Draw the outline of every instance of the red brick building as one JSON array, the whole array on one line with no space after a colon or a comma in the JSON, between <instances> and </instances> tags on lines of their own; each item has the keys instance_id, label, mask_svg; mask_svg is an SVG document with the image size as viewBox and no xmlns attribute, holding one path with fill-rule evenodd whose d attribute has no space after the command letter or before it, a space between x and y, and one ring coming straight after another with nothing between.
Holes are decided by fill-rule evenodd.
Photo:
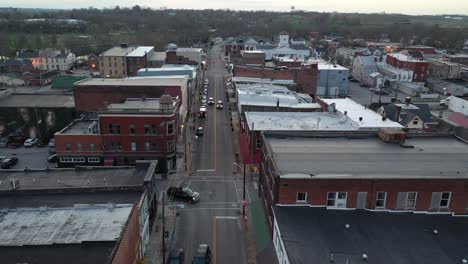
<instances>
[{"instance_id":1,"label":"red brick building","mask_svg":"<svg viewBox=\"0 0 468 264\"><path fill-rule=\"evenodd\" d=\"M247 65L247 64L254 65L264 65L265 63L265 58L266 56L264 52L262 51L243 51L242 53L241 51L241 56L242 64Z\"/></svg>"},{"instance_id":2,"label":"red brick building","mask_svg":"<svg viewBox=\"0 0 468 264\"><path fill-rule=\"evenodd\" d=\"M174 97L179 97L181 100L181 112L185 111L188 100L187 89L188 81L188 77L174 76L169 77L136 77L124 79L95 79L97 78L88 79L75 83L74 88L74 97L76 110L83 112L95 112L105 107L110 104L123 102L128 98L160 98L165 92Z\"/></svg>"},{"instance_id":3,"label":"red brick building","mask_svg":"<svg viewBox=\"0 0 468 264\"><path fill-rule=\"evenodd\" d=\"M159 171L166 172L175 168L177 138L179 131L179 113L180 100L165 94L159 99L128 99L123 103L112 104L97 113L97 118L88 118L77 120L59 132L55 133L56 149L59 160L58 164L62 167L103 165L108 166L134 164L136 160L158 160Z\"/></svg>"},{"instance_id":4,"label":"red brick building","mask_svg":"<svg viewBox=\"0 0 468 264\"><path fill-rule=\"evenodd\" d=\"M400 53L391 53L386 55L386 63L394 67L412 72L413 74L412 79L411 77L412 82L425 82L429 66L428 62L422 59L416 59L410 56Z\"/></svg>"},{"instance_id":5,"label":"red brick building","mask_svg":"<svg viewBox=\"0 0 468 264\"><path fill-rule=\"evenodd\" d=\"M201 65L203 61L203 50L199 48L179 48L174 44L169 44L168 49L166 52L166 64L179 64L186 65L184 64L191 65Z\"/></svg>"},{"instance_id":6,"label":"red brick building","mask_svg":"<svg viewBox=\"0 0 468 264\"><path fill-rule=\"evenodd\" d=\"M244 77L257 78L277 80L293 80L296 84L295 92L297 92L309 94L313 97L316 93L317 86L318 70L317 64L310 65L304 66L299 67L279 68L251 66L237 65L234 66L233 73L235 77Z\"/></svg>"},{"instance_id":7,"label":"red brick building","mask_svg":"<svg viewBox=\"0 0 468 264\"><path fill-rule=\"evenodd\" d=\"M357 209L416 212L427 213L441 213L468 214L468 164L465 159L468 149L468 145L454 138L408 138L403 145L385 143L374 135L367 133L350 136L334 134L315 136L311 134L294 137L270 133L263 136L260 170L260 196L263 200L272 220L271 206L275 204L284 205L306 205L331 209Z\"/></svg>"},{"instance_id":8,"label":"red brick building","mask_svg":"<svg viewBox=\"0 0 468 264\"><path fill-rule=\"evenodd\" d=\"M418 51L423 53L424 54L434 54L436 53L436 49L434 47L422 45L413 45L415 46L410 46L406 48L407 50L414 51Z\"/></svg>"}]
</instances>

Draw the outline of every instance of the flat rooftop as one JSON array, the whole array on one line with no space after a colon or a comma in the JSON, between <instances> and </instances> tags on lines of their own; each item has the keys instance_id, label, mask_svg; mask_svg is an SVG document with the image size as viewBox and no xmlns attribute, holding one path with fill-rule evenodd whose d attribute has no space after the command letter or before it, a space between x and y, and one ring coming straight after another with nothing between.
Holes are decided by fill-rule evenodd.
<instances>
[{"instance_id":1,"label":"flat rooftop","mask_svg":"<svg viewBox=\"0 0 468 264\"><path fill-rule=\"evenodd\" d=\"M175 67L171 65L167 66L163 65L163 67L161 68L143 68L139 70L138 69L137 75L142 77L145 76L176 76L187 75L191 78L195 78L193 77L196 76L196 67L191 67L187 65L186 65Z\"/></svg>"},{"instance_id":2,"label":"flat rooftop","mask_svg":"<svg viewBox=\"0 0 468 264\"><path fill-rule=\"evenodd\" d=\"M254 123L254 131L317 131L336 130L341 131L358 130L359 126L347 117L339 113L317 112L245 112L246 120L250 130L252 129L251 124Z\"/></svg>"},{"instance_id":3,"label":"flat rooftop","mask_svg":"<svg viewBox=\"0 0 468 264\"><path fill-rule=\"evenodd\" d=\"M106 109L102 111L103 114L107 113L127 111L137 112L141 113L148 112L154 113L155 112L160 112L162 111L160 102L160 98L148 98L144 99L138 98L129 98L123 103L118 103L110 104ZM177 98L173 101L172 106L174 110L177 103ZM165 111L166 113L172 111Z\"/></svg>"},{"instance_id":4,"label":"flat rooftop","mask_svg":"<svg viewBox=\"0 0 468 264\"><path fill-rule=\"evenodd\" d=\"M12 187L10 183L11 179L16 179L20 182L17 190L43 190L92 188L100 188L123 187L132 189L135 188L137 189L143 185L148 168L140 167L87 167L71 169L25 170L0 170L0 193L3 191L10 191Z\"/></svg>"},{"instance_id":5,"label":"flat rooftop","mask_svg":"<svg viewBox=\"0 0 468 264\"><path fill-rule=\"evenodd\" d=\"M275 216L289 260L291 264L314 263L330 263L330 255L334 256L334 263L341 264L363 263L361 257L365 253L369 259L364 263L377 264L427 264L460 263L463 258L468 259L468 254L466 250L468 246L468 218L439 215L430 215L407 213L372 212L361 210L327 210L323 208L273 206ZM439 231L438 236L432 233L435 228ZM349 229L345 229L346 224L350 225Z\"/></svg>"},{"instance_id":6,"label":"flat rooftop","mask_svg":"<svg viewBox=\"0 0 468 264\"><path fill-rule=\"evenodd\" d=\"M72 208L27 208L15 210L0 211L0 246L50 245L55 244L79 244L83 242L98 241L117 241L119 238L129 216L133 205L129 204L103 205L94 204L92 205L76 205Z\"/></svg>"},{"instance_id":7,"label":"flat rooftop","mask_svg":"<svg viewBox=\"0 0 468 264\"><path fill-rule=\"evenodd\" d=\"M129 53L128 52L127 57L140 57L144 56L151 51L155 49L154 48L153 46L138 46L138 47Z\"/></svg>"},{"instance_id":8,"label":"flat rooftop","mask_svg":"<svg viewBox=\"0 0 468 264\"><path fill-rule=\"evenodd\" d=\"M77 119L79 120L75 120L60 131L58 132L59 134L78 135L90 135L95 134L97 135L99 131L99 127L97 125L97 120L83 120ZM95 126L94 129L93 128L92 130L93 126Z\"/></svg>"},{"instance_id":9,"label":"flat rooftop","mask_svg":"<svg viewBox=\"0 0 468 264\"><path fill-rule=\"evenodd\" d=\"M349 71L349 69L345 67L338 64L324 63L318 63L318 69L321 70L334 70Z\"/></svg>"},{"instance_id":10,"label":"flat rooftop","mask_svg":"<svg viewBox=\"0 0 468 264\"><path fill-rule=\"evenodd\" d=\"M138 47L136 46L128 46L126 47L116 46L102 53L100 56L125 56L130 53Z\"/></svg>"},{"instance_id":11,"label":"flat rooftop","mask_svg":"<svg viewBox=\"0 0 468 264\"><path fill-rule=\"evenodd\" d=\"M295 84L294 80L276 79L253 78L251 78L253 77L232 77L233 81L237 83L260 83L278 85L295 85Z\"/></svg>"},{"instance_id":12,"label":"flat rooftop","mask_svg":"<svg viewBox=\"0 0 468 264\"><path fill-rule=\"evenodd\" d=\"M265 135L266 141L274 158L279 173L284 177L291 175L302 175L314 179L328 179L373 178L377 179L386 178L468 178L468 163L465 159L468 155L468 144L458 140L454 137L440 138L412 138L406 140L405 145L414 147L405 148L397 144L387 144L376 136L370 136L357 138L333 137L326 135L322 137L304 137Z\"/></svg>"},{"instance_id":13,"label":"flat rooftop","mask_svg":"<svg viewBox=\"0 0 468 264\"><path fill-rule=\"evenodd\" d=\"M177 86L186 87L188 80L188 75L179 75L177 76L159 76L141 77L121 78L123 79L111 78L91 78L81 81L75 83L75 86Z\"/></svg>"},{"instance_id":14,"label":"flat rooftop","mask_svg":"<svg viewBox=\"0 0 468 264\"><path fill-rule=\"evenodd\" d=\"M400 53L390 53L386 56L390 56L395 58L401 61L416 62L427 62L426 60L422 60L416 59L410 56Z\"/></svg>"},{"instance_id":15,"label":"flat rooftop","mask_svg":"<svg viewBox=\"0 0 468 264\"><path fill-rule=\"evenodd\" d=\"M363 106L354 101L349 98L331 99L327 99L321 98L322 101L329 105L335 103L336 110L341 112L343 115L346 110L348 116L354 121L357 122L362 129L369 128L367 129L384 128L402 128L403 126L396 122L392 121L388 118L383 120L381 115L375 112L370 109ZM362 119L360 122L360 117Z\"/></svg>"},{"instance_id":16,"label":"flat rooftop","mask_svg":"<svg viewBox=\"0 0 468 264\"><path fill-rule=\"evenodd\" d=\"M43 94L13 94L5 97L0 97L0 107L10 108L27 107L50 108L75 108L74 95Z\"/></svg>"},{"instance_id":17,"label":"flat rooftop","mask_svg":"<svg viewBox=\"0 0 468 264\"><path fill-rule=\"evenodd\" d=\"M279 100L279 106L282 107L309 108L319 109L322 107L316 103L312 103L312 99L309 95L306 99L299 94L298 94L291 91L286 87L268 84L253 84L245 85L239 84L236 85L238 94L239 96L238 100L241 105L273 106L277 105Z\"/></svg>"}]
</instances>

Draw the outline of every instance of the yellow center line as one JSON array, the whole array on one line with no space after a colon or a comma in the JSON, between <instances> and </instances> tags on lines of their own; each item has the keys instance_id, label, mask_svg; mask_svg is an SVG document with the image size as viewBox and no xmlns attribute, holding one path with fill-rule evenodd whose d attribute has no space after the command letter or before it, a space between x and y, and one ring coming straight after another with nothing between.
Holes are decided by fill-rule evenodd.
<instances>
[{"instance_id":1,"label":"yellow center line","mask_svg":"<svg viewBox=\"0 0 468 264\"><path fill-rule=\"evenodd\" d=\"M217 165L217 121L217 112L216 105L215 103L214 112L214 169L216 173ZM215 78L214 87L214 101L217 102L217 86L216 84L217 78Z\"/></svg>"},{"instance_id":2,"label":"yellow center line","mask_svg":"<svg viewBox=\"0 0 468 264\"><path fill-rule=\"evenodd\" d=\"M216 240L216 224L217 226L216 218L217 217L213 216L213 237L212 254L212 263L215 264L216 264L217 260L216 253L216 249L217 245Z\"/></svg>"}]
</instances>

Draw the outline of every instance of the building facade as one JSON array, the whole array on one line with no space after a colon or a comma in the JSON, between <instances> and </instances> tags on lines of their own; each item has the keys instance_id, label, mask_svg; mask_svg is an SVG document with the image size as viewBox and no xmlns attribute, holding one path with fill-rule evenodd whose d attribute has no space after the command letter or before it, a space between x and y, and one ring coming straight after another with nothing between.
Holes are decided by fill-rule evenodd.
<instances>
[{"instance_id":1,"label":"building facade","mask_svg":"<svg viewBox=\"0 0 468 264\"><path fill-rule=\"evenodd\" d=\"M412 75L408 81L413 82L421 83L425 82L427 76L427 72L429 68L429 63L422 59L416 59L410 56L400 53L391 53L387 54L385 62L388 65L395 68L412 72Z\"/></svg>"},{"instance_id":2,"label":"building facade","mask_svg":"<svg viewBox=\"0 0 468 264\"><path fill-rule=\"evenodd\" d=\"M428 72L430 77L441 79L460 79L461 77L462 70L464 66L460 64L448 61L449 60L435 59L429 59L429 67Z\"/></svg>"},{"instance_id":3,"label":"building facade","mask_svg":"<svg viewBox=\"0 0 468 264\"><path fill-rule=\"evenodd\" d=\"M150 59L154 54L154 47L150 46L130 46L124 43L119 46L114 47L104 52L99 55L99 62L100 76L108 78L122 78L136 75L137 71L142 68L148 67Z\"/></svg>"},{"instance_id":4,"label":"building facade","mask_svg":"<svg viewBox=\"0 0 468 264\"><path fill-rule=\"evenodd\" d=\"M362 83L369 84L369 86L373 79L369 76L373 73L378 71L377 65L378 59L377 57L371 56L363 56L359 55L354 58L353 63L352 74L353 78L357 80Z\"/></svg>"},{"instance_id":5,"label":"building facade","mask_svg":"<svg viewBox=\"0 0 468 264\"><path fill-rule=\"evenodd\" d=\"M55 133L56 149L59 160L58 164L62 167L67 167L80 165L85 166L94 166L99 165L110 166L135 164L135 160L147 160L151 159L159 161L159 171L166 172L174 170L176 158L175 156L179 122L178 112L180 104L179 98L173 98L165 93L160 99L128 99L123 103L111 104L105 109L99 111L96 119L87 119L77 120L59 132Z\"/></svg>"},{"instance_id":6,"label":"building facade","mask_svg":"<svg viewBox=\"0 0 468 264\"><path fill-rule=\"evenodd\" d=\"M316 95L323 97L344 97L348 96L349 90L349 80L348 82L349 70L341 65L332 64L328 63L318 63L318 71L319 73L317 81L317 91Z\"/></svg>"}]
</instances>

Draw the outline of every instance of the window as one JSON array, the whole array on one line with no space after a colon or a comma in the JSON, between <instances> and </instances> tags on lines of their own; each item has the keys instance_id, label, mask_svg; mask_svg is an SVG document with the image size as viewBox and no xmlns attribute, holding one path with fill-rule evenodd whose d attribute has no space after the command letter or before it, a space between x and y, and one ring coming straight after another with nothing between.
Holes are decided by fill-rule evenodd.
<instances>
[{"instance_id":1,"label":"window","mask_svg":"<svg viewBox=\"0 0 468 264\"><path fill-rule=\"evenodd\" d=\"M408 209L415 209L416 205L417 196L417 192L408 192L407 195L406 203L405 208Z\"/></svg>"},{"instance_id":2,"label":"window","mask_svg":"<svg viewBox=\"0 0 468 264\"><path fill-rule=\"evenodd\" d=\"M99 157L89 157L88 160L89 163L99 163L100 161Z\"/></svg>"},{"instance_id":3,"label":"window","mask_svg":"<svg viewBox=\"0 0 468 264\"><path fill-rule=\"evenodd\" d=\"M114 71L117 76L118 73L117 68L115 71Z\"/></svg>"},{"instance_id":4,"label":"window","mask_svg":"<svg viewBox=\"0 0 468 264\"><path fill-rule=\"evenodd\" d=\"M157 151L157 144L153 142L152 145L152 151Z\"/></svg>"},{"instance_id":5,"label":"window","mask_svg":"<svg viewBox=\"0 0 468 264\"><path fill-rule=\"evenodd\" d=\"M167 144L167 151L169 152L171 151L175 151L175 146L174 141L168 141Z\"/></svg>"},{"instance_id":6,"label":"window","mask_svg":"<svg viewBox=\"0 0 468 264\"><path fill-rule=\"evenodd\" d=\"M149 135L151 133L150 126L151 125L144 125L144 133L145 135Z\"/></svg>"},{"instance_id":7,"label":"window","mask_svg":"<svg viewBox=\"0 0 468 264\"><path fill-rule=\"evenodd\" d=\"M109 134L120 134L120 125L118 124L109 124Z\"/></svg>"},{"instance_id":8,"label":"window","mask_svg":"<svg viewBox=\"0 0 468 264\"><path fill-rule=\"evenodd\" d=\"M117 67L117 63L115 61L114 63L114 67Z\"/></svg>"},{"instance_id":9,"label":"window","mask_svg":"<svg viewBox=\"0 0 468 264\"><path fill-rule=\"evenodd\" d=\"M151 152L151 147L150 149L151 145L150 142L145 142L145 151L149 152L150 150Z\"/></svg>"},{"instance_id":10,"label":"window","mask_svg":"<svg viewBox=\"0 0 468 264\"><path fill-rule=\"evenodd\" d=\"M122 147L121 142L116 142L116 150L118 151L122 151Z\"/></svg>"},{"instance_id":11,"label":"window","mask_svg":"<svg viewBox=\"0 0 468 264\"><path fill-rule=\"evenodd\" d=\"M131 151L136 151L137 147L136 142L131 142Z\"/></svg>"},{"instance_id":12,"label":"window","mask_svg":"<svg viewBox=\"0 0 468 264\"><path fill-rule=\"evenodd\" d=\"M174 135L174 123L168 123L167 126L167 135Z\"/></svg>"},{"instance_id":13,"label":"window","mask_svg":"<svg viewBox=\"0 0 468 264\"><path fill-rule=\"evenodd\" d=\"M440 201L439 206L441 208L448 208L449 206L451 195L451 193L449 192L442 192Z\"/></svg>"},{"instance_id":14,"label":"window","mask_svg":"<svg viewBox=\"0 0 468 264\"><path fill-rule=\"evenodd\" d=\"M65 147L66 151L71 151L71 145L72 144L68 143L64 145L66 146Z\"/></svg>"},{"instance_id":15,"label":"window","mask_svg":"<svg viewBox=\"0 0 468 264\"><path fill-rule=\"evenodd\" d=\"M135 125L131 124L129 127L129 134L134 135L135 133Z\"/></svg>"},{"instance_id":16,"label":"window","mask_svg":"<svg viewBox=\"0 0 468 264\"><path fill-rule=\"evenodd\" d=\"M89 150L90 152L94 152L95 150L95 144L89 144Z\"/></svg>"},{"instance_id":17,"label":"window","mask_svg":"<svg viewBox=\"0 0 468 264\"><path fill-rule=\"evenodd\" d=\"M256 149L260 149L261 147L261 139L256 139L256 144L255 145Z\"/></svg>"},{"instance_id":18,"label":"window","mask_svg":"<svg viewBox=\"0 0 468 264\"><path fill-rule=\"evenodd\" d=\"M77 145L77 152L82 152L82 144L81 143L77 143L76 147Z\"/></svg>"},{"instance_id":19,"label":"window","mask_svg":"<svg viewBox=\"0 0 468 264\"><path fill-rule=\"evenodd\" d=\"M412 123L414 124L412 125L417 125L418 124L418 120L414 120Z\"/></svg>"},{"instance_id":20,"label":"window","mask_svg":"<svg viewBox=\"0 0 468 264\"><path fill-rule=\"evenodd\" d=\"M386 192L377 192L376 199L376 204L375 208L383 209L385 208L386 200Z\"/></svg>"},{"instance_id":21,"label":"window","mask_svg":"<svg viewBox=\"0 0 468 264\"><path fill-rule=\"evenodd\" d=\"M151 134L156 135L157 133L156 126L155 125L151 125Z\"/></svg>"},{"instance_id":22,"label":"window","mask_svg":"<svg viewBox=\"0 0 468 264\"><path fill-rule=\"evenodd\" d=\"M344 208L346 208L346 204L347 194L346 192L329 192L327 195L327 207Z\"/></svg>"},{"instance_id":23,"label":"window","mask_svg":"<svg viewBox=\"0 0 468 264\"><path fill-rule=\"evenodd\" d=\"M307 193L305 192L297 192L296 199L296 203L306 203L307 201Z\"/></svg>"},{"instance_id":24,"label":"window","mask_svg":"<svg viewBox=\"0 0 468 264\"><path fill-rule=\"evenodd\" d=\"M112 67L111 62L109 62L109 67Z\"/></svg>"}]
</instances>

